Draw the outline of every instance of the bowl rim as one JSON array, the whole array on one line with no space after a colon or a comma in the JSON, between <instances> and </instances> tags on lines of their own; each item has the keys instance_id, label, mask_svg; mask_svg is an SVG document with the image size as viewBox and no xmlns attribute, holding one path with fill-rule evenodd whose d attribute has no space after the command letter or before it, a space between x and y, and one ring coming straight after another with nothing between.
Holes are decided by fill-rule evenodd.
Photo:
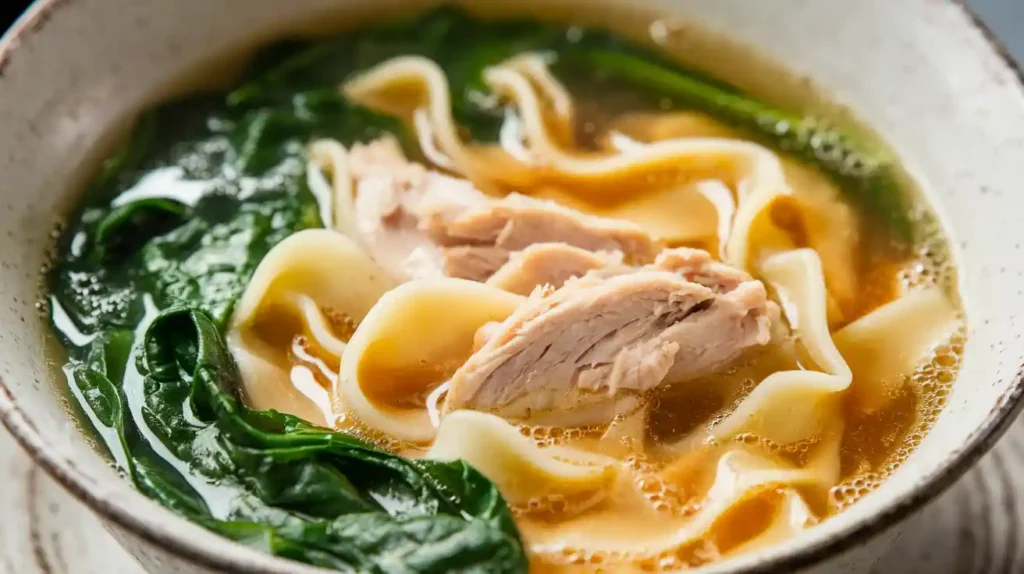
<instances>
[{"instance_id":1,"label":"bowl rim","mask_svg":"<svg viewBox=\"0 0 1024 574\"><path fill-rule=\"evenodd\" d=\"M830 539L803 546L795 545L788 551L734 571L738 574L763 574L807 568L863 545L891 528L942 494L994 446L1024 408L1024 364L1018 368L1013 386L1001 395L984 420L967 438L963 444L930 473L915 481L908 494L882 509L868 521L852 524ZM133 512L125 502L95 494L71 461L53 455L39 430L17 403L15 396L0 376L0 421L31 458L65 489L103 519L141 539L190 563L213 569L247 572L268 572L268 566L279 563L284 569L279 572L311 569L310 566L273 556L239 545L240 552L237 556L218 553L215 548L181 532L170 532ZM1018 91L1017 95L1024 104L1024 62L1018 62L1002 42L965 0L942 0L929 5L938 8L951 8L963 18L963 25L976 30L1014 80L1008 89ZM25 38L42 30L55 11L72 0L35 0L0 38L0 75ZM223 539L226 544L237 545L228 539Z\"/></svg>"}]
</instances>

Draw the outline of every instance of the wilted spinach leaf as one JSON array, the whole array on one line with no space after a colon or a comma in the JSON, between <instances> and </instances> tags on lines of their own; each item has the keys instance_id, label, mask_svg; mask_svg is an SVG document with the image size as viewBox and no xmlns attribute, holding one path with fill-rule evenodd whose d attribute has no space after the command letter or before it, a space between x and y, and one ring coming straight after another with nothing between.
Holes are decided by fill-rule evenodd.
<instances>
[{"instance_id":1,"label":"wilted spinach leaf","mask_svg":"<svg viewBox=\"0 0 1024 574\"><path fill-rule=\"evenodd\" d=\"M133 357L136 369L124 377L113 366L123 359L130 336L95 342L88 359L76 368L74 378L96 423L122 446L114 452L139 489L185 517L229 537L311 564L365 572L517 572L525 570L525 556L510 513L495 486L465 463L410 460L379 451L350 436L318 428L285 414L247 409L238 398L239 377L216 324L201 312L176 308L154 318ZM127 398L119 386L141 384L142 394ZM159 444L172 454L170 461L145 446ZM188 479L183 481L171 468L189 468ZM141 413L141 420L126 415L133 408Z\"/></svg>"}]
</instances>

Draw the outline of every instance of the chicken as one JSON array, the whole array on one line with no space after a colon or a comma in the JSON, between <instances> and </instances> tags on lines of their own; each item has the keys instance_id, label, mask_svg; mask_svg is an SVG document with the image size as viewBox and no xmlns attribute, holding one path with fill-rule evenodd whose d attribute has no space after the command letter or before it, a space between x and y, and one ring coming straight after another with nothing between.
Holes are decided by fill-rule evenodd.
<instances>
[{"instance_id":1,"label":"chicken","mask_svg":"<svg viewBox=\"0 0 1024 574\"><path fill-rule=\"evenodd\" d=\"M592 271L605 268L623 267L621 252L593 252L563 243L538 243L529 246L511 256L486 282L510 292L528 296L537 286L561 287L568 279L583 276Z\"/></svg>"},{"instance_id":2,"label":"chicken","mask_svg":"<svg viewBox=\"0 0 1024 574\"><path fill-rule=\"evenodd\" d=\"M355 214L358 232L374 259L401 280L444 275L483 281L504 265L512 254L538 243L559 243L592 251L621 252L627 261L642 263L652 260L658 247L643 229L629 222L592 216L557 204L513 193L503 198L490 198L466 180L449 176L405 160L397 146L384 140L353 147L350 160L351 171L356 180Z\"/></svg>"},{"instance_id":3,"label":"chicken","mask_svg":"<svg viewBox=\"0 0 1024 574\"><path fill-rule=\"evenodd\" d=\"M667 250L655 264L639 268L609 266L568 281L559 289L539 289L503 323L484 326L477 339L477 349L451 379L446 400L446 410L473 409L540 424L586 425L604 423L635 404L639 397L665 383L702 376L728 365L749 348L765 345L771 339L770 305L764 285L746 274L704 257L697 249Z\"/></svg>"}]
</instances>

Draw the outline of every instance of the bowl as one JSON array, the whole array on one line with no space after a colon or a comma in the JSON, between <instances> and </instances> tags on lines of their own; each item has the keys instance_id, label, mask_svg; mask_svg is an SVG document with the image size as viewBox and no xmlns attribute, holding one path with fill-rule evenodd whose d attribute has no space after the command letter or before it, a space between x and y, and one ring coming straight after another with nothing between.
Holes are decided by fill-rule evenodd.
<instances>
[{"instance_id":1,"label":"bowl","mask_svg":"<svg viewBox=\"0 0 1024 574\"><path fill-rule=\"evenodd\" d=\"M1024 89L1020 72L965 6L948 0L775 1L717 0L605 1L620 8L663 11L704 29L721 31L813 81L874 129L897 151L905 166L929 196L950 238L969 324L962 369L938 421L910 458L880 487L847 510L787 543L711 565L707 572L866 572L896 537L905 518L947 488L989 449L1021 408L1024 322L1024 171ZM149 570L163 572L265 572L294 574L324 572L233 544L179 518L131 489L78 428L58 387L60 368L49 360L46 303L41 294L41 274L59 219L73 200L73 191L132 114L149 102L180 89L182 79L199 66L216 70L222 55L237 54L260 39L367 12L409 5L395 0L293 0L285 6L277 0L135 0L39 0L0 41L0 226L4 234L0 247L0 378L0 418L31 456L64 487L101 517L114 536Z\"/></svg>"}]
</instances>

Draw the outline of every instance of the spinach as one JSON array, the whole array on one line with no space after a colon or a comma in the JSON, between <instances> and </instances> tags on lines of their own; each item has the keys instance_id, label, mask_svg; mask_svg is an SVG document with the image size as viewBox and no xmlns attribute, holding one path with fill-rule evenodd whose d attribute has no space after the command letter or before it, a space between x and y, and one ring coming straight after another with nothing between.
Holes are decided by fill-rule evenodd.
<instances>
[{"instance_id":1,"label":"spinach","mask_svg":"<svg viewBox=\"0 0 1024 574\"><path fill-rule=\"evenodd\" d=\"M257 197L237 205L220 197L211 197L193 217L176 229L152 240L142 247L139 256L139 284L155 295L158 306L164 308L177 304L184 304L206 311L221 325L227 324L235 300L240 296L250 275L270 248L296 230L316 226L318 222L317 212L311 203L298 200L293 195L275 193L265 197Z\"/></svg>"},{"instance_id":2,"label":"spinach","mask_svg":"<svg viewBox=\"0 0 1024 574\"><path fill-rule=\"evenodd\" d=\"M158 228L163 226L162 221L168 220L175 221L186 215L186 206L172 199L158 198L147 198L134 202L119 206L111 210L97 225L95 232L96 242L99 247L99 255L103 256L110 247L127 236L136 237L153 231L154 227Z\"/></svg>"},{"instance_id":3,"label":"spinach","mask_svg":"<svg viewBox=\"0 0 1024 574\"><path fill-rule=\"evenodd\" d=\"M348 103L333 87L291 93L286 98L236 105L206 93L159 107L140 119L127 145L110 159L86 194L87 202L76 223L64 236L63 254L51 275L51 290L81 331L91 335L112 328L129 328L139 322L143 295L151 297L161 309L179 303L208 311L222 325L229 316L233 305L262 256L276 243L299 229L321 226L318 206L306 183L305 145L316 137L334 137L349 141L376 137L384 133L404 133L397 121Z\"/></svg>"},{"instance_id":4,"label":"spinach","mask_svg":"<svg viewBox=\"0 0 1024 574\"><path fill-rule=\"evenodd\" d=\"M327 567L368 572L516 572L526 570L525 556L511 514L494 485L465 463L410 460L379 451L350 436L318 428L289 415L248 409L238 398L239 376L217 325L202 311L174 308L152 319L141 342L132 349L136 372L120 372L131 337L122 332L94 343L88 358L74 369L74 380L95 423L116 439L118 460L139 489L185 517L229 537L284 556ZM141 395L126 397L123 386L141 381ZM161 445L169 455L160 456L144 445ZM186 481L171 468L188 468ZM131 409L142 413L138 420L126 415Z\"/></svg>"}]
</instances>

